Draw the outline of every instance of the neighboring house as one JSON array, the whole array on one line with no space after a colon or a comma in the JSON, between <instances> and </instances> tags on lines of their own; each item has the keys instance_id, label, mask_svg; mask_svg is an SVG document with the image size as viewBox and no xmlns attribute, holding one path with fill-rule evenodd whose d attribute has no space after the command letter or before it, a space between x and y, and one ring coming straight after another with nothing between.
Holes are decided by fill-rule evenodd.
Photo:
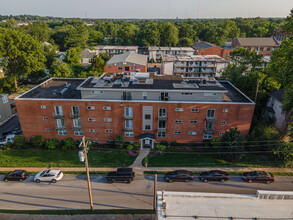
<instances>
[{"instance_id":1,"label":"neighboring house","mask_svg":"<svg viewBox=\"0 0 293 220\"><path fill-rule=\"evenodd\" d=\"M227 48L220 47L216 45L203 41L202 41L193 45L192 47L195 51L195 55L217 55L225 59L225 60L229 60L229 58L230 52L231 52L235 49L231 48Z\"/></svg>"},{"instance_id":2,"label":"neighboring house","mask_svg":"<svg viewBox=\"0 0 293 220\"><path fill-rule=\"evenodd\" d=\"M275 126L279 129L281 130L283 128L285 120L286 120L288 112L282 110L282 105L283 97L285 90L283 87L282 89L272 92L269 96L269 100L268 100L266 108L265 107L264 112L263 114L271 118L275 118Z\"/></svg>"},{"instance_id":3,"label":"neighboring house","mask_svg":"<svg viewBox=\"0 0 293 220\"><path fill-rule=\"evenodd\" d=\"M129 52L137 53L138 51L138 46L114 46L100 45L96 45L98 46L94 46L94 50L98 56L99 53L108 53L108 54L110 58L115 55L120 54L121 54Z\"/></svg>"},{"instance_id":4,"label":"neighboring house","mask_svg":"<svg viewBox=\"0 0 293 220\"><path fill-rule=\"evenodd\" d=\"M232 127L237 127L244 137L248 135L254 110L255 103L248 98L228 81L203 80L188 80L179 75L175 76L163 76L152 73L121 73L117 74L105 73L100 77L91 77L84 79L66 78L68 79L52 78L16 98L15 101L21 126L25 138L29 139L37 135L42 135L45 139L54 138L63 139L71 137L78 141L84 136L100 143L110 143L117 134L123 135L125 141L140 143L141 147L151 146L162 141L186 143L197 142L221 136Z\"/></svg>"},{"instance_id":5,"label":"neighboring house","mask_svg":"<svg viewBox=\"0 0 293 220\"><path fill-rule=\"evenodd\" d=\"M280 45L278 41L273 37L263 37L255 38L257 37L253 38L236 38L232 43L232 47L243 47L248 50L251 51L255 51L259 54L263 55L264 56L270 56L272 51L279 47Z\"/></svg>"},{"instance_id":6,"label":"neighboring house","mask_svg":"<svg viewBox=\"0 0 293 220\"><path fill-rule=\"evenodd\" d=\"M4 121L6 119L12 115L12 113L10 105L9 99L7 94L0 94L0 123Z\"/></svg>"},{"instance_id":7,"label":"neighboring house","mask_svg":"<svg viewBox=\"0 0 293 220\"><path fill-rule=\"evenodd\" d=\"M147 72L147 56L145 55L129 52L122 54L113 56L107 63L104 68L104 72L112 73L131 72Z\"/></svg>"},{"instance_id":8,"label":"neighboring house","mask_svg":"<svg viewBox=\"0 0 293 220\"><path fill-rule=\"evenodd\" d=\"M178 55L182 54L189 55L193 55L194 53L194 49L190 47L164 47L150 46L149 48L148 46L149 56L149 61L153 60L155 62L161 61L162 57L162 55Z\"/></svg>"},{"instance_id":9,"label":"neighboring house","mask_svg":"<svg viewBox=\"0 0 293 220\"><path fill-rule=\"evenodd\" d=\"M81 61L80 61L83 67L84 66L86 67L91 65L91 62L90 62L92 58L96 55L98 55L96 51L88 50L90 49L84 49L81 54Z\"/></svg>"},{"instance_id":10,"label":"neighboring house","mask_svg":"<svg viewBox=\"0 0 293 220\"><path fill-rule=\"evenodd\" d=\"M291 36L292 36L292 32L291 34L286 34L282 33L282 28L278 28L280 29L276 29L273 34L273 38L274 36L277 41L281 42L285 40Z\"/></svg>"},{"instance_id":11,"label":"neighboring house","mask_svg":"<svg viewBox=\"0 0 293 220\"><path fill-rule=\"evenodd\" d=\"M66 58L66 53L64 52L58 52L56 56L57 57L60 62L61 60L61 63L63 63L65 58Z\"/></svg>"},{"instance_id":12,"label":"neighboring house","mask_svg":"<svg viewBox=\"0 0 293 220\"><path fill-rule=\"evenodd\" d=\"M227 65L227 61L223 58L219 56L215 55L205 55L207 56L199 55L177 55L179 56L171 55L164 55L163 57L162 64L161 73L165 75L181 75L187 78L202 78L215 77L219 77L221 72Z\"/></svg>"},{"instance_id":13,"label":"neighboring house","mask_svg":"<svg viewBox=\"0 0 293 220\"><path fill-rule=\"evenodd\" d=\"M51 46L52 44L48 42L45 41L41 44L44 46Z\"/></svg>"}]
</instances>

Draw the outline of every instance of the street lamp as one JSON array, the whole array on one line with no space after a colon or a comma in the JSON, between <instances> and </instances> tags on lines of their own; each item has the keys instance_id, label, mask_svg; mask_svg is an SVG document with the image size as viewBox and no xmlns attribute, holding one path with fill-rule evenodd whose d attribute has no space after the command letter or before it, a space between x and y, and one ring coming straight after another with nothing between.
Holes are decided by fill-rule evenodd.
<instances>
[{"instance_id":1,"label":"street lamp","mask_svg":"<svg viewBox=\"0 0 293 220\"><path fill-rule=\"evenodd\" d=\"M88 140L85 144L85 138L83 135L82 141L80 143L79 147L83 147L83 150L79 151L78 155L79 155L80 162L85 162L86 171L87 177L88 188L90 204L90 208L93 213L93 203L91 190L90 179L88 166L88 162L87 153L89 148L87 148L87 146L89 143L89 141Z\"/></svg>"}]
</instances>

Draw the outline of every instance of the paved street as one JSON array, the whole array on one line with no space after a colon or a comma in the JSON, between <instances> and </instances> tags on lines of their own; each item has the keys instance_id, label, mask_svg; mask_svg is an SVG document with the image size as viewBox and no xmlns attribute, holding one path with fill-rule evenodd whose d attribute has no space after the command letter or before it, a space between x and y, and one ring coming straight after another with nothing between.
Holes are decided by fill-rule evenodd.
<instances>
[{"instance_id":1,"label":"paved street","mask_svg":"<svg viewBox=\"0 0 293 220\"><path fill-rule=\"evenodd\" d=\"M0 177L0 205L1 209L89 209L88 201L87 184L85 175L73 175L65 174L64 178L59 182L55 184L45 183L37 183L33 182L33 174L27 180L22 183L18 182L12 182L4 183L2 174ZM94 206L95 209L151 209L153 198L153 182L154 176L148 175L138 175L131 184L121 183L108 184L105 180L105 175L91 175L91 180L93 194ZM158 191L163 190L171 191L208 192L247 194L256 194L256 190L270 190L293 191L293 177L276 177L276 182L271 184L255 183L249 183L243 182L239 176L231 176L229 181L224 183L216 182L202 183L197 180L187 183L165 183L162 175L158 175Z\"/></svg>"},{"instance_id":2,"label":"paved street","mask_svg":"<svg viewBox=\"0 0 293 220\"><path fill-rule=\"evenodd\" d=\"M0 127L0 136L2 136L2 133L8 131L14 130L15 129L19 129L21 128L20 125L18 116L17 115L13 117L8 121L1 126Z\"/></svg>"}]
</instances>

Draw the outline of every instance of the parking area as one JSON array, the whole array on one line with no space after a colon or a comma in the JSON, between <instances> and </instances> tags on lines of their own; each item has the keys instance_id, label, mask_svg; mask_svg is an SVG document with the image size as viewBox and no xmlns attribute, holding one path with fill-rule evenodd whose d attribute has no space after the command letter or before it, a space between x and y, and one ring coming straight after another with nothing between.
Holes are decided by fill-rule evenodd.
<instances>
[{"instance_id":1,"label":"parking area","mask_svg":"<svg viewBox=\"0 0 293 220\"><path fill-rule=\"evenodd\" d=\"M3 133L9 131L19 129L21 128L17 114L8 121L1 126L0 127L0 137L1 137Z\"/></svg>"}]
</instances>

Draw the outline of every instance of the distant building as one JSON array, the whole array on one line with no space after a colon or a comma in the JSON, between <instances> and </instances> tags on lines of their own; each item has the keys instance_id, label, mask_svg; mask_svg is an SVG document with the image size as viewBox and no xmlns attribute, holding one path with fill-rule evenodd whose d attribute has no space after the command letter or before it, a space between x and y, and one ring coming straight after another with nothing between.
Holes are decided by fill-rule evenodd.
<instances>
[{"instance_id":1,"label":"distant building","mask_svg":"<svg viewBox=\"0 0 293 220\"><path fill-rule=\"evenodd\" d=\"M220 76L220 72L226 67L227 61L223 58L219 56L215 55L205 55L207 56L199 55L191 55L193 56L181 55L176 56L174 55L163 55L162 66L161 72L165 75L182 75L182 77L191 78L199 78L218 77Z\"/></svg>"},{"instance_id":2,"label":"distant building","mask_svg":"<svg viewBox=\"0 0 293 220\"><path fill-rule=\"evenodd\" d=\"M282 33L282 28L278 28L280 29L276 29L273 34L273 38L274 36L277 41L281 42L285 40L291 36L292 36L292 32L291 34L286 34Z\"/></svg>"},{"instance_id":3,"label":"distant building","mask_svg":"<svg viewBox=\"0 0 293 220\"><path fill-rule=\"evenodd\" d=\"M63 63L65 58L66 58L66 53L64 52L58 52L56 56L58 60L62 63Z\"/></svg>"},{"instance_id":4,"label":"distant building","mask_svg":"<svg viewBox=\"0 0 293 220\"><path fill-rule=\"evenodd\" d=\"M99 53L108 53L108 54L110 58L115 55L120 54L127 53L125 52L130 52L137 53L138 51L138 46L114 46L100 45L96 45L98 46L94 46L94 50L98 56Z\"/></svg>"},{"instance_id":5,"label":"distant building","mask_svg":"<svg viewBox=\"0 0 293 220\"><path fill-rule=\"evenodd\" d=\"M12 113L10 104L9 99L7 94L0 94L0 123L2 122L12 115Z\"/></svg>"},{"instance_id":6,"label":"distant building","mask_svg":"<svg viewBox=\"0 0 293 220\"><path fill-rule=\"evenodd\" d=\"M273 37L262 37L258 38L236 38L232 43L232 47L243 47L248 50L251 51L255 51L259 54L266 56L270 56L272 51L279 47L280 45L278 41Z\"/></svg>"},{"instance_id":7,"label":"distant building","mask_svg":"<svg viewBox=\"0 0 293 220\"><path fill-rule=\"evenodd\" d=\"M149 61L154 60L152 61L157 62L161 60L162 59L162 55L182 55L180 54L193 55L194 53L194 49L190 47L164 47L150 46L149 48L148 46L149 56Z\"/></svg>"},{"instance_id":8,"label":"distant building","mask_svg":"<svg viewBox=\"0 0 293 220\"><path fill-rule=\"evenodd\" d=\"M118 55L114 55L107 63L104 68L104 72L112 73L131 72L147 72L147 56L145 55L134 53L129 52L122 54Z\"/></svg>"},{"instance_id":9,"label":"distant building","mask_svg":"<svg viewBox=\"0 0 293 220\"><path fill-rule=\"evenodd\" d=\"M230 48L225 47L227 48L220 47L216 45L203 41L202 41L193 45L192 47L195 51L195 55L217 55L225 59L225 60L229 60L229 59L230 51L231 53L234 49L232 47Z\"/></svg>"},{"instance_id":10,"label":"distant building","mask_svg":"<svg viewBox=\"0 0 293 220\"><path fill-rule=\"evenodd\" d=\"M91 65L91 61L94 56L99 54L96 51L87 49L84 49L81 54L81 61L80 61L83 67L84 66L89 66Z\"/></svg>"}]
</instances>

